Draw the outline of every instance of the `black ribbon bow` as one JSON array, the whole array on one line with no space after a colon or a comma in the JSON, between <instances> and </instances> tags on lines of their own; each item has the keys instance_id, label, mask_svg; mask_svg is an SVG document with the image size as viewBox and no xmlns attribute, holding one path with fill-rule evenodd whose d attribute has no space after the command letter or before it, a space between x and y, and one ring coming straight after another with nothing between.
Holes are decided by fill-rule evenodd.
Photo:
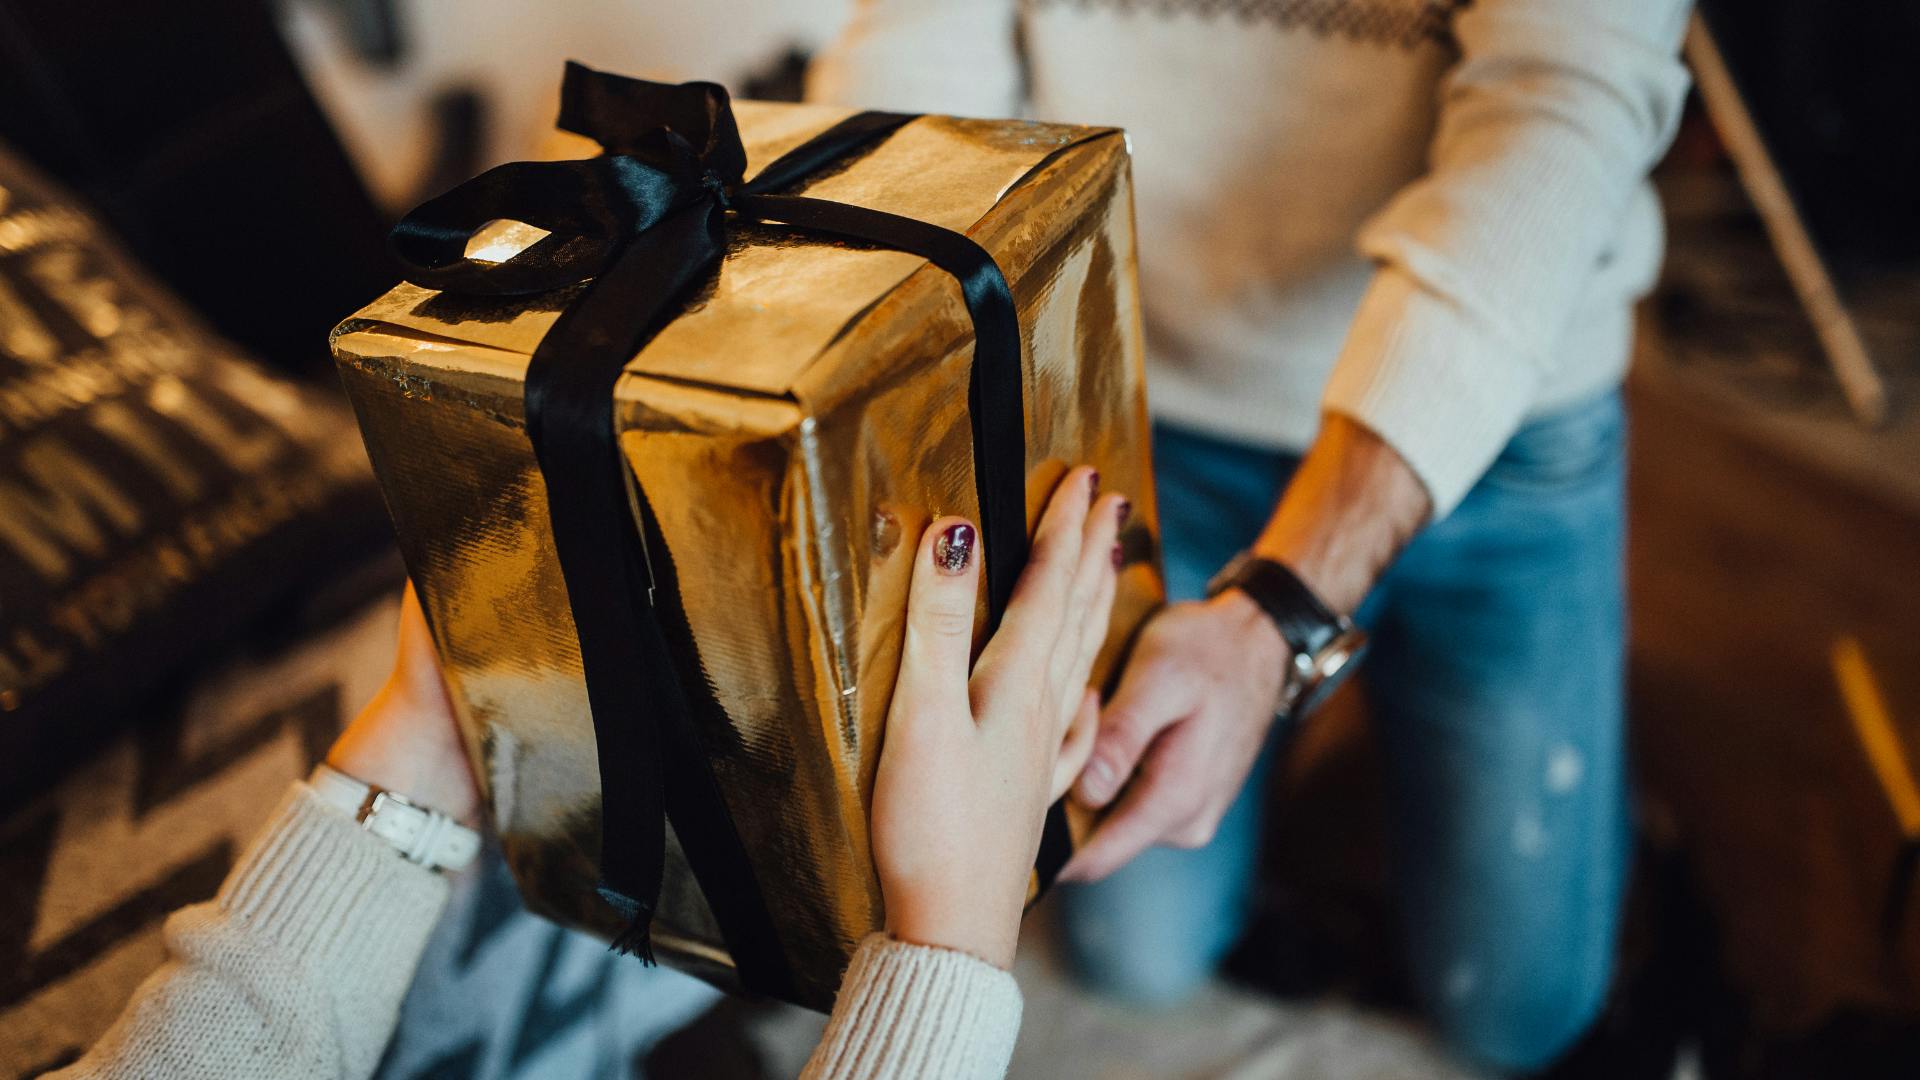
<instances>
[{"instance_id":1,"label":"black ribbon bow","mask_svg":"<svg viewBox=\"0 0 1920 1080\"><path fill-rule=\"evenodd\" d=\"M765 221L923 255L959 281L976 336L969 395L991 628L999 622L1026 557L1024 418L1020 333L1011 291L991 256L966 236L919 221L855 206L775 193L882 139L914 116L870 111L844 120L743 180L747 162L725 89L712 83L658 84L567 64L559 127L597 140L605 153L580 161L513 163L497 167L414 209L393 231L392 242L414 284L459 295L522 296L586 282L530 358L524 390L526 428L546 485L554 539L578 636L597 742L603 801L598 892L629 924L614 946L651 960L650 925L660 891L669 816L747 987L791 998L793 982L750 863L709 766L694 705L718 715L703 679L678 677L700 667L678 598L671 558L644 491L630 492L614 429L613 388L629 360L680 311L683 298L718 267L732 221ZM498 218L526 222L550 233L504 263L470 261L464 251L475 230ZM1044 885L1069 854L1064 818L1057 806L1050 816L1039 864Z\"/></svg>"}]
</instances>

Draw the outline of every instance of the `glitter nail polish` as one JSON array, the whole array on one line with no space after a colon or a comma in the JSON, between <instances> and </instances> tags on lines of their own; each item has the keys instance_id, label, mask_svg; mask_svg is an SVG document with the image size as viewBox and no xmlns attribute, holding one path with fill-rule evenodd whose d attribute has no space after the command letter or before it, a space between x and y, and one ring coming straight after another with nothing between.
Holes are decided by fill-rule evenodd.
<instances>
[{"instance_id":1,"label":"glitter nail polish","mask_svg":"<svg viewBox=\"0 0 1920 1080\"><path fill-rule=\"evenodd\" d=\"M937 570L948 575L959 575L966 572L971 562L976 536L973 526L966 523L956 523L945 530L935 539L932 554Z\"/></svg>"}]
</instances>

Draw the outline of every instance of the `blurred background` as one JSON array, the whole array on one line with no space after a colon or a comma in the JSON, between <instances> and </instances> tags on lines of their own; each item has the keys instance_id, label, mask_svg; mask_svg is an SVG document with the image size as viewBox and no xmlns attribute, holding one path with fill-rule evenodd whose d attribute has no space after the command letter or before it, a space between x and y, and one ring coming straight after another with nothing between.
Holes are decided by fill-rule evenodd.
<instances>
[{"instance_id":1,"label":"blurred background","mask_svg":"<svg viewBox=\"0 0 1920 1080\"><path fill-rule=\"evenodd\" d=\"M688 4L475 0L208 0L188 6L9 0L0 6L0 533L31 557L0 574L0 1076L29 1075L77 1055L160 958L159 919L210 893L288 778L302 773L384 673L397 574L383 509L331 373L325 331L393 282L385 230L407 207L495 163L532 156L549 131L563 60L654 78L721 80L739 97L796 98L807 58L840 29L851 0L712 0ZM1705 4L1687 48L1698 88L1676 146L1655 175L1668 212L1668 267L1644 310L1634 373L1631 497L1632 719L1643 834L1618 1004L1560 1076L1920 1076L1920 580L1920 5L1900 0L1719 0ZM1293 957L1283 973L1241 962L1192 1009L1150 1019L1087 999L1054 970L1042 912L1021 973L1030 1001L1014 1076L1428 1077L1458 1075L1407 1012L1395 966L1376 762L1359 701L1344 700L1291 757L1248 955ZM791 1076L818 1030L816 1017L730 1001L670 972L647 971L523 914L497 865L465 889L427 963L382 1076ZM137 379L165 388L138 414L113 395ZM190 446L154 484L154 446Z\"/></svg>"}]
</instances>

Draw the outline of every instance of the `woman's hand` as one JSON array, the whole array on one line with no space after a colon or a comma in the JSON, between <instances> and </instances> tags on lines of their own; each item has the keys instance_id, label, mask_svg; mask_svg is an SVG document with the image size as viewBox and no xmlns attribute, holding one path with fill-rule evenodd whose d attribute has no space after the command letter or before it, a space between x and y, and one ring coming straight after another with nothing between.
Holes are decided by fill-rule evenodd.
<instances>
[{"instance_id":1,"label":"woman's hand","mask_svg":"<svg viewBox=\"0 0 1920 1080\"><path fill-rule=\"evenodd\" d=\"M434 646L413 588L409 582L402 601L395 667L383 687L336 741L325 759L330 766L358 780L395 792L424 807L444 813L463 824L474 826L480 817L480 795L469 766L450 698L443 682Z\"/></svg>"},{"instance_id":2,"label":"woman's hand","mask_svg":"<svg viewBox=\"0 0 1920 1080\"><path fill-rule=\"evenodd\" d=\"M1068 473L1056 490L1036 532L1032 557L1002 623L968 676L981 561L977 530L963 519L947 518L933 522L915 552L900 672L892 700L873 798L872 837L889 932L899 940L962 950L1003 967L1011 966L1030 875L1048 806L1071 786L1090 750L1098 719L1098 696L1087 687L1091 667L1105 638L1115 589L1115 540L1129 506L1120 495L1098 498L1097 474L1085 467Z\"/></svg>"}]
</instances>

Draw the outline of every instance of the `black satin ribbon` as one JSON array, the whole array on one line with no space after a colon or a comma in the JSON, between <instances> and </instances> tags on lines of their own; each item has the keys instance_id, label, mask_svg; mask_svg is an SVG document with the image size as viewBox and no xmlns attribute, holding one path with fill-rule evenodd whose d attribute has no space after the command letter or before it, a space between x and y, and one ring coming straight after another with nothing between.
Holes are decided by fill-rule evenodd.
<instances>
[{"instance_id":1,"label":"black satin ribbon","mask_svg":"<svg viewBox=\"0 0 1920 1080\"><path fill-rule=\"evenodd\" d=\"M558 126L595 139L606 152L590 160L504 164L413 210L391 236L413 284L460 295L526 295L586 282L530 358L524 392L526 427L545 483L554 539L577 631L596 736L603 800L599 893L629 924L614 945L650 959L649 929L662 882L666 820L673 826L748 988L792 997L792 978L748 856L711 770L703 732L725 717L697 672L700 663L677 593L677 577L650 503L621 459L614 423L612 390L629 360L680 311L686 294L711 276L725 252L729 221L751 220L863 241L923 256L958 280L976 334L969 397L991 629L998 625L1027 556L1024 413L1020 331L1010 288L989 253L961 234L906 217L776 192L876 142L915 117L870 111L847 118L743 181L746 158L724 89L711 83L661 84L610 75L568 63ZM465 258L473 232L496 218L527 222L551 234L504 262L484 263ZM1038 867L1044 888L1069 854L1063 813L1057 805L1050 814Z\"/></svg>"}]
</instances>

